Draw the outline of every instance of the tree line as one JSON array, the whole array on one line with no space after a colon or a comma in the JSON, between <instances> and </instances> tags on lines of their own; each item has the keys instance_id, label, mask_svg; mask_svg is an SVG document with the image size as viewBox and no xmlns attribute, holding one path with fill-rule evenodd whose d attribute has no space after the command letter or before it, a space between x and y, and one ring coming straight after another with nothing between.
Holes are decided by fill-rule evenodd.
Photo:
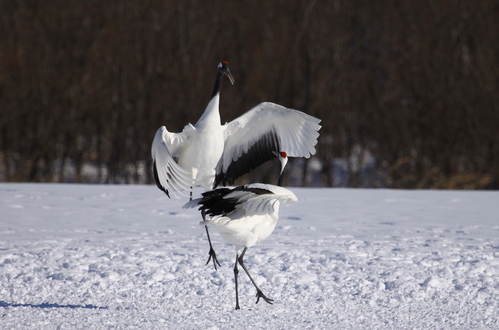
<instances>
[{"instance_id":1,"label":"tree line","mask_svg":"<svg viewBox=\"0 0 499 330\"><path fill-rule=\"evenodd\" d=\"M269 101L300 110L322 119L322 127L316 154L311 160L293 160L286 180L293 185L412 188L499 189L499 2L483 0L429 0L413 1L321 0L219 1L171 0L49 1L0 1L0 181L140 183L152 183L150 147L155 131L163 124L171 131L180 131L187 122L195 123L207 106L218 62L227 60L236 84L223 84L221 96L222 122L230 121L260 102ZM251 176L251 180L271 180L269 166Z\"/></svg>"}]
</instances>

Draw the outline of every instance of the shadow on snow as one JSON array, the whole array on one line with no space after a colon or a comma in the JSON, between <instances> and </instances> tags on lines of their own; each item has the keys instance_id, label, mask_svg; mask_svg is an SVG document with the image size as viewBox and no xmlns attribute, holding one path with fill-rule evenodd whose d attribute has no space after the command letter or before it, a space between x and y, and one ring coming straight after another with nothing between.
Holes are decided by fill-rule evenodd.
<instances>
[{"instance_id":1,"label":"shadow on snow","mask_svg":"<svg viewBox=\"0 0 499 330\"><path fill-rule=\"evenodd\" d=\"M65 305L61 305L56 303L52 303L30 304L22 304L8 303L4 301L0 301L0 307L22 307L43 308L68 308L75 309L79 308L90 309L108 309L108 307L101 307L89 304L85 305L75 305L71 304Z\"/></svg>"}]
</instances>

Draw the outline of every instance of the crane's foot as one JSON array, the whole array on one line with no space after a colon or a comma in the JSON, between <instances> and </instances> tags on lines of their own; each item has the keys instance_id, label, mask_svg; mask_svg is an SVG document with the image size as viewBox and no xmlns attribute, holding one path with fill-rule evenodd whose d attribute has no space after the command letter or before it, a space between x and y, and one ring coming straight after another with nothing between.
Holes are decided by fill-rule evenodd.
<instances>
[{"instance_id":1,"label":"crane's foot","mask_svg":"<svg viewBox=\"0 0 499 330\"><path fill-rule=\"evenodd\" d=\"M217 263L219 267L221 267L220 263L219 263L215 252L213 248L211 247L210 246L209 257L209 258L206 263L205 266L211 261L209 260L213 260L213 264L216 271L217 269Z\"/></svg>"},{"instance_id":2,"label":"crane's foot","mask_svg":"<svg viewBox=\"0 0 499 330\"><path fill-rule=\"evenodd\" d=\"M266 302L270 304L274 304L273 303L274 300L266 297L260 290L257 290L257 298L256 305L259 301L261 297L265 302Z\"/></svg>"}]
</instances>

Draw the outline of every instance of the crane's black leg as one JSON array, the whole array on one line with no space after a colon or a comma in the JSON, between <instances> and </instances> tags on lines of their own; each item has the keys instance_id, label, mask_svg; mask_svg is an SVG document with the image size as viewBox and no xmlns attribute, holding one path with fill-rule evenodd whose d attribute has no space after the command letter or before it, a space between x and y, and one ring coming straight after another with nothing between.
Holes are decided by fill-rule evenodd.
<instances>
[{"instance_id":1,"label":"crane's black leg","mask_svg":"<svg viewBox=\"0 0 499 330\"><path fill-rule=\"evenodd\" d=\"M213 265L214 263L215 270L217 270L217 263L219 267L221 267L220 263L219 263L214 249L213 249L209 233L208 227L209 226L205 225L206 232L210 248L209 253L209 258L206 263L205 265L206 265L211 261L209 260L213 260ZM204 222L205 218L206 215L204 210L203 209L201 213Z\"/></svg>"},{"instance_id":2,"label":"crane's black leg","mask_svg":"<svg viewBox=\"0 0 499 330\"><path fill-rule=\"evenodd\" d=\"M258 287L255 282L252 278L249 272L245 266L243 262L243 259L245 254L247 250L246 246L243 251L237 260L244 270L255 287L257 291L257 299L256 303L258 303L260 298L261 298L266 302L270 304L272 304L274 300L266 297Z\"/></svg>"},{"instance_id":3,"label":"crane's black leg","mask_svg":"<svg viewBox=\"0 0 499 330\"><path fill-rule=\"evenodd\" d=\"M236 305L235 309L238 310L240 309L238 295L238 276L239 272L237 267L238 261L238 256L236 252L236 259L234 267L235 288L236 294Z\"/></svg>"},{"instance_id":4,"label":"crane's black leg","mask_svg":"<svg viewBox=\"0 0 499 330\"><path fill-rule=\"evenodd\" d=\"M205 227L209 244L210 248L209 253L209 258L205 265L206 265L211 261L209 260L213 260L213 265L214 263L215 270L217 270L217 263L219 267L221 267L220 263L219 263L212 245L209 233L208 226L205 225ZM193 187L191 187L190 194L190 201L192 201L193 197ZM205 219L206 215L204 210L201 211L203 221L205 221Z\"/></svg>"}]
</instances>

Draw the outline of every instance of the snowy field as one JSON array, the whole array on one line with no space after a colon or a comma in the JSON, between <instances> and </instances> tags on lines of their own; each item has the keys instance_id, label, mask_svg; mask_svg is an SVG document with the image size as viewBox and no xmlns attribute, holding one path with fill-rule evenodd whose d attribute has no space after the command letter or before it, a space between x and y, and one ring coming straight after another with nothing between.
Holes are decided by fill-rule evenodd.
<instances>
[{"instance_id":1,"label":"snowy field","mask_svg":"<svg viewBox=\"0 0 499 330\"><path fill-rule=\"evenodd\" d=\"M280 218L275 231L268 239L247 251L245 263L264 293L275 301L274 305L256 301L254 288L244 273L240 273L240 311L235 310L233 271L235 251L212 229L212 240L223 268L215 271L212 265L204 266L208 256L208 245L198 211L181 209L184 201L167 199L155 186L34 184L0 184L0 329L230 329L234 327L241 329L499 329L499 192L477 191L423 191L348 189L293 189L300 201L288 207L281 207Z\"/></svg>"}]
</instances>

